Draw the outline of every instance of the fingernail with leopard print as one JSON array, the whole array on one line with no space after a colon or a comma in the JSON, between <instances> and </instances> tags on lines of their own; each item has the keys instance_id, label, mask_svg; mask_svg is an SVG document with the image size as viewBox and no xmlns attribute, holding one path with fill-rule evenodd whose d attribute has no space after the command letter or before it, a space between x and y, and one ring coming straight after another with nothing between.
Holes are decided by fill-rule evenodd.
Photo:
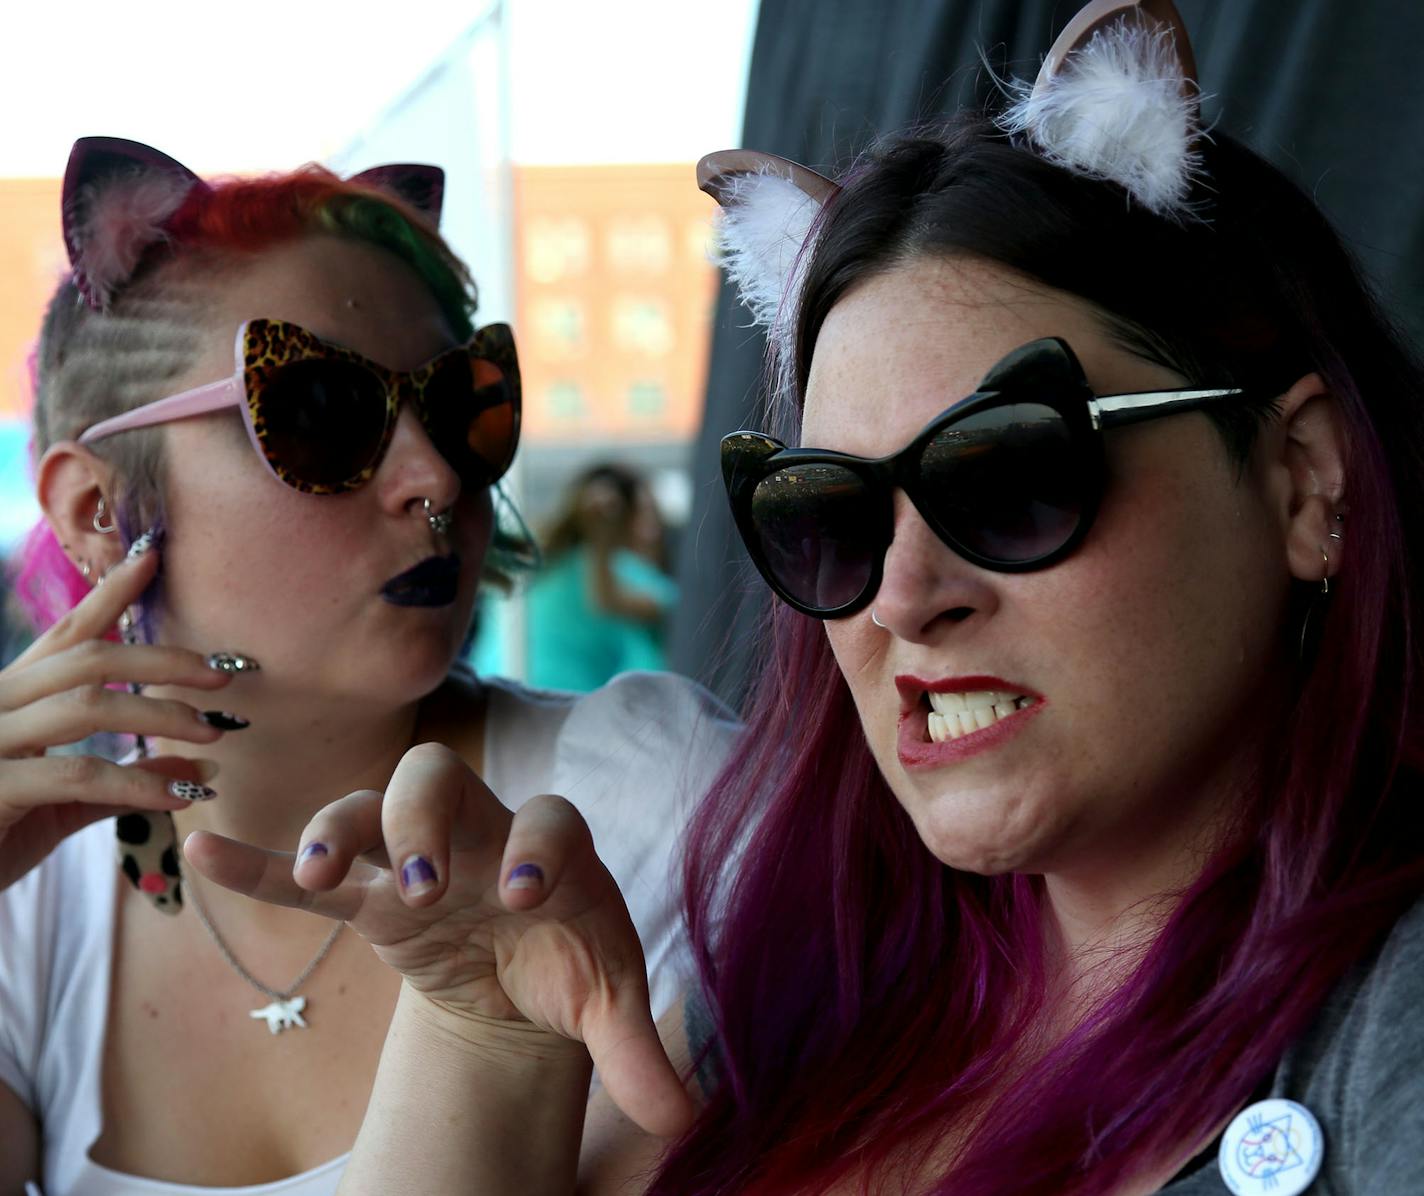
<instances>
[{"instance_id":1,"label":"fingernail with leopard print","mask_svg":"<svg viewBox=\"0 0 1424 1196\"><path fill-rule=\"evenodd\" d=\"M168 792L174 797L191 802L212 800L217 794L216 790L200 783L183 780L172 780L168 786Z\"/></svg>"}]
</instances>

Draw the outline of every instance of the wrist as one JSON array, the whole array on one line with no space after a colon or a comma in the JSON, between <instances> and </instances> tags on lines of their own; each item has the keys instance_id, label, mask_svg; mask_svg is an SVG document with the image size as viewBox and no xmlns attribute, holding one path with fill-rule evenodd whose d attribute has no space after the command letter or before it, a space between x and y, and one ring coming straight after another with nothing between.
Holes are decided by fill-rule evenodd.
<instances>
[{"instance_id":1,"label":"wrist","mask_svg":"<svg viewBox=\"0 0 1424 1196\"><path fill-rule=\"evenodd\" d=\"M584 1083L592 1065L585 1045L542 1028L520 1017L506 1018L475 1012L428 996L407 983L403 984L397 1007L397 1018L409 1029L430 1040L441 1052L450 1052L479 1061L484 1066L521 1072L563 1073L582 1078Z\"/></svg>"}]
</instances>

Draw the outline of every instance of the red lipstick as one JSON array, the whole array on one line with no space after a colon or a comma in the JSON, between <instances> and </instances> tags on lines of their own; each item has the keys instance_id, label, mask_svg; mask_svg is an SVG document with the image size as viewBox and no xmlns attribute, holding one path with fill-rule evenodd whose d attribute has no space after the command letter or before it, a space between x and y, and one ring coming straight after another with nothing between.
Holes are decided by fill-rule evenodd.
<instances>
[{"instance_id":1,"label":"red lipstick","mask_svg":"<svg viewBox=\"0 0 1424 1196\"><path fill-rule=\"evenodd\" d=\"M1026 727L1031 717L1045 708L1048 703L1042 695L1016 682L989 675L959 676L929 680L911 675L897 675L895 684L901 698L897 751L901 765L909 771L942 767L991 749L1007 741ZM928 731L928 693L970 692L997 691L1031 699L1030 705L983 728L944 742L931 741Z\"/></svg>"}]
</instances>

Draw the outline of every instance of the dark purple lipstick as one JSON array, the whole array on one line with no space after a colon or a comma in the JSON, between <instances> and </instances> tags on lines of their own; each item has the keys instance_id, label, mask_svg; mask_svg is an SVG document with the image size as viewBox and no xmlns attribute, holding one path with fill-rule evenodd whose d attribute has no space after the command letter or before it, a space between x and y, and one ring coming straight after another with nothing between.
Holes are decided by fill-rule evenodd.
<instances>
[{"instance_id":1,"label":"dark purple lipstick","mask_svg":"<svg viewBox=\"0 0 1424 1196\"><path fill-rule=\"evenodd\" d=\"M443 556L432 556L386 582L381 591L382 598L393 605L412 607L437 607L449 605L456 600L461 560L459 554L451 554Z\"/></svg>"}]
</instances>

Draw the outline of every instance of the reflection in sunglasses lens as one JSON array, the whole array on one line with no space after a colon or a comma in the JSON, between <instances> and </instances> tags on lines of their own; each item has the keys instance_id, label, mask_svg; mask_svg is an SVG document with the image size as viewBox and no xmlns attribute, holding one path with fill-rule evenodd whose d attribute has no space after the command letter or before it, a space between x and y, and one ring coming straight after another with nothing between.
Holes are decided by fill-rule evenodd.
<instances>
[{"instance_id":1,"label":"reflection in sunglasses lens","mask_svg":"<svg viewBox=\"0 0 1424 1196\"><path fill-rule=\"evenodd\" d=\"M326 359L315 359L285 364L270 377L262 391L263 450L276 468L313 485L336 485L351 480L372 462L381 446L386 423L386 398L382 381L355 363Z\"/></svg>"},{"instance_id":2,"label":"reflection in sunglasses lens","mask_svg":"<svg viewBox=\"0 0 1424 1196\"><path fill-rule=\"evenodd\" d=\"M885 546L877 524L878 505L869 502L864 482L849 469L830 463L810 463L780 469L760 481L752 492L751 511L765 562L784 590L798 602L812 608L830 610L846 605L863 591Z\"/></svg>"},{"instance_id":3,"label":"reflection in sunglasses lens","mask_svg":"<svg viewBox=\"0 0 1424 1196\"><path fill-rule=\"evenodd\" d=\"M993 408L971 415L944 430L927 445L920 459L921 489L943 531L966 548L992 560L1021 563L1046 555L1067 542L1079 524L1089 480L1087 462L1074 450L1071 433L1060 413L1038 403L1022 403Z\"/></svg>"},{"instance_id":4,"label":"reflection in sunglasses lens","mask_svg":"<svg viewBox=\"0 0 1424 1196\"><path fill-rule=\"evenodd\" d=\"M425 386L424 420L434 442L467 486L484 486L503 474L509 464L514 448L514 411L512 391L501 369L487 361L462 355L450 357L438 367Z\"/></svg>"}]
</instances>

